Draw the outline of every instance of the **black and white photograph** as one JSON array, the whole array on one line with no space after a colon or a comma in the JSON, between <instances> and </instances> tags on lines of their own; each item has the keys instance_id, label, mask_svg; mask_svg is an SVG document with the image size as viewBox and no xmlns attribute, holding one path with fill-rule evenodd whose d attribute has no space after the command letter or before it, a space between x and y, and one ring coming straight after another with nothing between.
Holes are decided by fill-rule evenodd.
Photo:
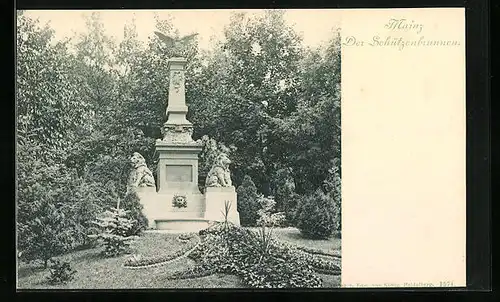
<instances>
[{"instance_id":1,"label":"black and white photograph","mask_svg":"<svg viewBox=\"0 0 500 302\"><path fill-rule=\"evenodd\" d=\"M335 9L312 10L270 9L261 10L17 10L16 15L16 237L17 289L83 290L88 289L341 288L341 207L341 21Z\"/></svg>"}]
</instances>

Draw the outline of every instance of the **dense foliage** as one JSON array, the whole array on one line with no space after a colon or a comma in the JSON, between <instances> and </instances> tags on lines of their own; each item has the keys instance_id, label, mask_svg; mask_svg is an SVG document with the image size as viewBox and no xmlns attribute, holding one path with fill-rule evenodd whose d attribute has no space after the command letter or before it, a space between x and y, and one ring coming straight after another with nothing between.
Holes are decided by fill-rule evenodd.
<instances>
[{"instance_id":1,"label":"dense foliage","mask_svg":"<svg viewBox=\"0 0 500 302\"><path fill-rule=\"evenodd\" d=\"M69 39L55 41L53 29L17 11L16 115L17 119L17 229L18 249L23 260L42 260L46 266L51 258L72 249L91 246L93 242L89 236L98 232L92 222L105 210L113 207L117 197L121 198L133 225L129 235L141 233L146 224L135 196L126 196L126 184L132 152L140 152L153 172L156 168L154 141L161 136L160 127L165 121L166 94L169 78L166 59L173 53L161 44L153 33L147 44L139 41L134 20L124 25L124 38L119 44L108 36L98 12L87 18L85 31ZM242 225L257 225L261 196L274 196L276 212L283 212L288 224L295 225L294 217L300 217L302 229L307 223L303 212L328 204L333 206L334 213L321 221L332 224L319 229L340 230L340 162L333 159L340 158L340 42L338 32L332 32L331 40L318 48L307 48L302 45L301 38L285 21L283 11L271 10L258 17L240 13L234 14L224 32L224 38L210 50L199 50L196 39L187 48L186 100L189 106L188 118L194 125L194 139L200 139L204 147L200 155L200 189L215 157L221 152L227 152L233 162L231 168L233 183L238 189L238 207ZM156 30L173 35L178 34L171 21L155 18ZM320 187L328 198L315 193ZM298 200L303 201L297 209Z\"/></svg>"}]
</instances>

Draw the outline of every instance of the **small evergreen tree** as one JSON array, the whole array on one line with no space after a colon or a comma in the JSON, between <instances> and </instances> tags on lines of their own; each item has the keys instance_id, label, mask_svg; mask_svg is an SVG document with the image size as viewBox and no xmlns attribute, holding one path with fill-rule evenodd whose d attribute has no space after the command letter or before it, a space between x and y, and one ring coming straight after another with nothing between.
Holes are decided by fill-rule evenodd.
<instances>
[{"instance_id":1,"label":"small evergreen tree","mask_svg":"<svg viewBox=\"0 0 500 302\"><path fill-rule=\"evenodd\" d=\"M127 211L120 209L119 205L116 207L104 212L104 216L99 218L95 223L102 229L101 233L94 235L90 235L90 237L94 237L103 242L105 249L102 253L108 257L113 257L129 252L130 242L136 237L128 235L133 225L133 221L127 218Z\"/></svg>"},{"instance_id":2,"label":"small evergreen tree","mask_svg":"<svg viewBox=\"0 0 500 302\"><path fill-rule=\"evenodd\" d=\"M260 207L258 203L259 196L258 191L255 185L250 176L245 175L244 179L242 183L237 189L237 205L238 211L240 215L240 222L242 226L255 226L258 218L259 218L258 211Z\"/></svg>"}]
</instances>

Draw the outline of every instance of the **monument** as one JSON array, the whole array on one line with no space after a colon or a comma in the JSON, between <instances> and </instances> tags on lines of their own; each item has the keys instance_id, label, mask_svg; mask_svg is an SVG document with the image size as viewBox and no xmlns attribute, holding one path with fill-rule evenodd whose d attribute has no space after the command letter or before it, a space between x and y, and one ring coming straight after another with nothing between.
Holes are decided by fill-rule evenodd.
<instances>
[{"instance_id":1,"label":"monument","mask_svg":"<svg viewBox=\"0 0 500 302\"><path fill-rule=\"evenodd\" d=\"M167 120L162 127L163 138L156 141L156 153L158 157L156 188L151 185L151 178L147 175L143 184L135 178L128 185L137 192L143 207L143 213L148 219L150 229L194 231L208 227L211 221L223 221L226 204L230 205L228 220L239 225L239 215L237 211L237 198L235 189L231 181L229 168L230 160L225 153L220 154L207 176L205 194L201 193L198 186L198 155L202 149L202 143L192 140L193 126L186 118L188 110L185 99L185 67L187 60L182 57L173 57L168 60L169 77L168 102L166 109ZM142 155L137 153L132 157L133 167L139 166L144 168ZM160 38L173 46L177 40L184 41L187 37L176 40L157 33ZM137 168L131 172L131 180L134 172Z\"/></svg>"}]
</instances>

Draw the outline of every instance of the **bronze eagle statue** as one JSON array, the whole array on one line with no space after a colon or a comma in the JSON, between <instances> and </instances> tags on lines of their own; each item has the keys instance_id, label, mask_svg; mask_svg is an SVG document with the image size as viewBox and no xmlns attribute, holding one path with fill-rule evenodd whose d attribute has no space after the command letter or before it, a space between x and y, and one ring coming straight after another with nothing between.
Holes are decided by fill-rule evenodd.
<instances>
[{"instance_id":1,"label":"bronze eagle statue","mask_svg":"<svg viewBox=\"0 0 500 302\"><path fill-rule=\"evenodd\" d=\"M174 55L180 55L181 50L188 42L193 41L194 37L198 35L198 33L196 33L184 36L180 38L174 38L163 34L163 33L157 31L153 31L163 43L168 47L172 49L173 49Z\"/></svg>"}]
</instances>

